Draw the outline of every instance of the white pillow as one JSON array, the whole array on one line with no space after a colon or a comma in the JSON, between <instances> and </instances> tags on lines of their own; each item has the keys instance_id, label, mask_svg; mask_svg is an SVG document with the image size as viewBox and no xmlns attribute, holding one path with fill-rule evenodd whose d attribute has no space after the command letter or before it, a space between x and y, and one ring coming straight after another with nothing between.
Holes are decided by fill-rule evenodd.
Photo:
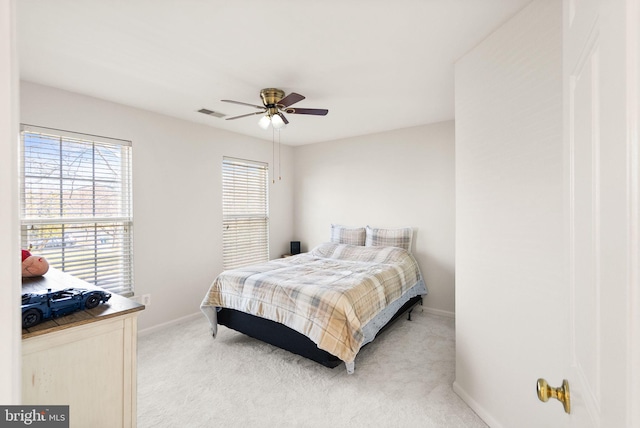
<instances>
[{"instance_id":1,"label":"white pillow","mask_svg":"<svg viewBox=\"0 0 640 428\"><path fill-rule=\"evenodd\" d=\"M393 229L373 228L369 226L366 226L366 231L365 246L390 246L402 248L410 252L411 251L413 231L411 227Z\"/></svg>"},{"instance_id":2,"label":"white pillow","mask_svg":"<svg viewBox=\"0 0 640 428\"><path fill-rule=\"evenodd\" d=\"M340 225L332 224L331 227L331 237L330 241L333 243L345 244L361 246L365 245L365 227L348 227Z\"/></svg>"}]
</instances>

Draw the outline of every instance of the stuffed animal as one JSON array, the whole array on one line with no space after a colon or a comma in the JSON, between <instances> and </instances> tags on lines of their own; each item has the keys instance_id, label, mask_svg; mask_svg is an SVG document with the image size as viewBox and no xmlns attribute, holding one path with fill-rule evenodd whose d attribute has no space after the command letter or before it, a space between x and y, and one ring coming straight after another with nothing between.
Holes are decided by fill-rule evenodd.
<instances>
[{"instance_id":1,"label":"stuffed animal","mask_svg":"<svg viewBox=\"0 0 640 428\"><path fill-rule=\"evenodd\" d=\"M41 276L45 274L49 269L49 265L47 261L44 257L40 256L33 256L30 252L26 250L22 250L22 277L30 277Z\"/></svg>"}]
</instances>

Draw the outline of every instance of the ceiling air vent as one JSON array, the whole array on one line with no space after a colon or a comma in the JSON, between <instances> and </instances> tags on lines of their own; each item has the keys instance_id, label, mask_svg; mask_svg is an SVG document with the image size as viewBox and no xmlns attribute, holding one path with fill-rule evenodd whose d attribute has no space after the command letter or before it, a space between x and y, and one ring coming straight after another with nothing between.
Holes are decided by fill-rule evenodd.
<instances>
[{"instance_id":1,"label":"ceiling air vent","mask_svg":"<svg viewBox=\"0 0 640 428\"><path fill-rule=\"evenodd\" d=\"M220 118L224 117L227 115L217 112L204 108L201 109L197 112Z\"/></svg>"}]
</instances>

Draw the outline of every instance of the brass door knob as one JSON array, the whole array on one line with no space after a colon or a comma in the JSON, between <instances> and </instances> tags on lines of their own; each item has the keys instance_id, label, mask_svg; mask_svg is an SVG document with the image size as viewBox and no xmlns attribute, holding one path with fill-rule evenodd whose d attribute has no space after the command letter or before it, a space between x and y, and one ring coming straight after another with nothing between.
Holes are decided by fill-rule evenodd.
<instances>
[{"instance_id":1,"label":"brass door knob","mask_svg":"<svg viewBox=\"0 0 640 428\"><path fill-rule=\"evenodd\" d=\"M568 381L564 379L561 387L555 388L549 386L546 380L540 377L537 382L537 394L539 399L543 402L547 402L550 398L554 398L562 402L565 412L569 414L570 412L570 394Z\"/></svg>"}]
</instances>

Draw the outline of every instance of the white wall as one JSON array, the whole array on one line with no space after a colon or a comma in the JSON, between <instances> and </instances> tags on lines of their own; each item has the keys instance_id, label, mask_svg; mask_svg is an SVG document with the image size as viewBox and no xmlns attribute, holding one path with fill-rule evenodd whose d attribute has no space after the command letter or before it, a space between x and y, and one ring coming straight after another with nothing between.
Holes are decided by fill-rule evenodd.
<instances>
[{"instance_id":1,"label":"white wall","mask_svg":"<svg viewBox=\"0 0 640 428\"><path fill-rule=\"evenodd\" d=\"M547 340L548 332L565 327L566 295L563 214L562 63L562 2L539 0L530 4L459 61L455 67L456 123L456 377L454 388L491 427L524 427L555 426L543 418L556 416L561 409L541 406L536 397L534 385L538 377L544 377L554 383L560 383L564 375L546 366L551 361L554 368L557 358L565 358L565 346L556 335Z\"/></svg>"},{"instance_id":2,"label":"white wall","mask_svg":"<svg viewBox=\"0 0 640 428\"><path fill-rule=\"evenodd\" d=\"M19 244L18 213L19 209L17 160L18 146L18 67L15 46L15 3L11 1L1 0L0 5L0 344L0 403L7 405L20 403L21 365L21 319L18 303L20 296L20 267L18 253Z\"/></svg>"},{"instance_id":3,"label":"white wall","mask_svg":"<svg viewBox=\"0 0 640 428\"><path fill-rule=\"evenodd\" d=\"M36 125L130 140L133 142L134 276L136 295L151 294L151 304L140 316L139 329L145 329L196 313L209 285L222 269L221 161L224 155L272 163L272 143L265 141L65 91L27 82L21 82L21 122ZM288 252L288 243L293 237L293 172L291 166L291 147L282 145L282 180L270 186L270 250L272 258Z\"/></svg>"},{"instance_id":4,"label":"white wall","mask_svg":"<svg viewBox=\"0 0 640 428\"><path fill-rule=\"evenodd\" d=\"M455 233L454 176L454 122L439 123L335 141L296 147L294 151L295 167L295 237L302 242L303 252L329 239L331 223L353 226L366 226L393 228L410 226L415 229L413 250L425 278L429 292L424 306L435 312L452 316L454 312L454 237Z\"/></svg>"}]
</instances>

